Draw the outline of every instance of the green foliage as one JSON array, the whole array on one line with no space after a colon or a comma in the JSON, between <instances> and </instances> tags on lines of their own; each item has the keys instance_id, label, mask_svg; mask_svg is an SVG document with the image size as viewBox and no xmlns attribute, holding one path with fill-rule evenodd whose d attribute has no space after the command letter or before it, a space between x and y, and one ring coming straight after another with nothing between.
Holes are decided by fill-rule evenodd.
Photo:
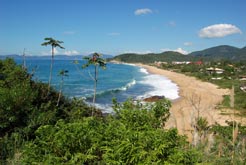
<instances>
[{"instance_id":1,"label":"green foliage","mask_svg":"<svg viewBox=\"0 0 246 165\"><path fill-rule=\"evenodd\" d=\"M66 49L60 45L61 43L62 45L63 41L56 40L52 38L45 38L43 39L47 42L45 42L40 45L45 46L51 45L53 49L53 47L58 47L62 49Z\"/></svg>"},{"instance_id":2,"label":"green foliage","mask_svg":"<svg viewBox=\"0 0 246 165\"><path fill-rule=\"evenodd\" d=\"M204 139L207 134L210 127L209 127L207 119L202 117L199 117L195 119L195 123L194 128L195 130L193 131L197 131L199 138L199 142L201 143Z\"/></svg>"},{"instance_id":3,"label":"green foliage","mask_svg":"<svg viewBox=\"0 0 246 165\"><path fill-rule=\"evenodd\" d=\"M63 85L64 81L64 77L68 76L68 70L66 70L62 69L62 71L61 69L58 75L59 76L61 76L60 89L58 98L57 102L57 106L59 106L59 103L61 98Z\"/></svg>"},{"instance_id":4,"label":"green foliage","mask_svg":"<svg viewBox=\"0 0 246 165\"><path fill-rule=\"evenodd\" d=\"M245 55L246 53L245 48L241 48L241 49L236 47L225 45L221 45L219 46L218 46L206 49L201 51L193 52L188 55L192 56L202 58L207 61L219 61L223 60L240 61L244 61L246 60Z\"/></svg>"},{"instance_id":5,"label":"green foliage","mask_svg":"<svg viewBox=\"0 0 246 165\"><path fill-rule=\"evenodd\" d=\"M214 164L245 164L246 160L246 140L245 136L246 132L246 127L239 124L237 129L235 127L236 123L234 121L234 128L235 132L234 133L235 141L233 144L233 122L227 122L228 126L226 126L214 125L210 130L211 133L213 133L213 144L210 149L209 152L204 152L204 162L206 162Z\"/></svg>"},{"instance_id":6,"label":"green foliage","mask_svg":"<svg viewBox=\"0 0 246 165\"><path fill-rule=\"evenodd\" d=\"M60 119L81 118L81 116L88 116L88 108L82 100L78 103L73 100L68 100L63 96L61 95L60 103L57 107L57 99L59 94L51 88L47 97L48 88L46 84L32 81L32 75L28 74L27 71L20 66L16 65L12 59L7 59L0 62L0 131L0 164L4 164L6 160L11 158L21 147L26 141L31 140L35 137L34 133L38 127L49 124L53 125ZM76 109L77 113L70 111L75 111Z\"/></svg>"},{"instance_id":7,"label":"green foliage","mask_svg":"<svg viewBox=\"0 0 246 165\"><path fill-rule=\"evenodd\" d=\"M102 135L103 128L100 121L92 118L85 118L82 122L66 123L62 120L58 121L55 126L50 125L46 125L39 128L35 133L37 137L33 142L29 143L23 153L23 160L26 164L37 163L44 163L44 164L48 163L63 164L61 163L72 164L90 162L90 160L97 157L96 152L97 154L97 144L101 141L97 141Z\"/></svg>"},{"instance_id":8,"label":"green foliage","mask_svg":"<svg viewBox=\"0 0 246 165\"><path fill-rule=\"evenodd\" d=\"M228 95L224 95L223 98L224 98L222 104L223 105L226 107L230 107L230 96Z\"/></svg>"},{"instance_id":9,"label":"green foliage","mask_svg":"<svg viewBox=\"0 0 246 165\"><path fill-rule=\"evenodd\" d=\"M170 102L164 99L159 101L154 104L149 104L143 105L143 104L139 102L135 102L131 99L121 105L117 104L118 103L114 101L114 107L113 105L114 110L116 113L116 117L119 118L124 121L131 126L134 125L134 128L138 129L138 127L144 128L145 124L148 128L148 126L152 126L156 128L163 126L165 122L166 122L170 115L170 114L169 110L171 106ZM131 109L130 113L129 109ZM130 115L128 114L131 113Z\"/></svg>"},{"instance_id":10,"label":"green foliage","mask_svg":"<svg viewBox=\"0 0 246 165\"><path fill-rule=\"evenodd\" d=\"M25 164L83 164L164 164L193 164L200 161L200 155L197 150L189 148L184 136L179 136L176 129L166 130L160 127L162 115L168 116L169 112L170 102L163 100L157 105L142 105L139 103L133 103L130 99L124 103L120 104L114 101L114 107L116 114L112 116L110 115L103 118L94 117L84 118L80 120L72 121L68 123L63 120L59 120L54 126L50 125L41 126L35 133L36 137L34 141L29 142L25 147L22 154L22 163ZM158 108L162 108L162 110L155 110Z\"/></svg>"},{"instance_id":11,"label":"green foliage","mask_svg":"<svg viewBox=\"0 0 246 165\"><path fill-rule=\"evenodd\" d=\"M16 68L14 61L10 59L6 59L8 60L2 61L1 62L0 66L1 66L0 70L0 74L4 77L0 81L0 121L1 119L0 128L0 136L2 136L7 132L12 132L15 127L18 126L23 126L25 122L27 114L30 113L31 109L30 108L31 102L36 95L37 93L36 92L32 92L32 89L30 77L20 66Z\"/></svg>"},{"instance_id":12,"label":"green foliage","mask_svg":"<svg viewBox=\"0 0 246 165\"><path fill-rule=\"evenodd\" d=\"M87 60L87 63L82 66L84 68L88 67L90 65L94 65L95 67L98 66L102 68L102 69L106 69L106 61L102 58L100 57L103 55L96 53L94 53L92 57L84 57L85 60Z\"/></svg>"}]
</instances>

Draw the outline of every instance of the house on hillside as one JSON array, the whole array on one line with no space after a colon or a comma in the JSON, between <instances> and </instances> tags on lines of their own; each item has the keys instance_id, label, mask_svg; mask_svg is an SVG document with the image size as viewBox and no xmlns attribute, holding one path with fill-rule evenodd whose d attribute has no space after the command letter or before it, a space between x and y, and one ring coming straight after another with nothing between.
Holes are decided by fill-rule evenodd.
<instances>
[{"instance_id":1,"label":"house on hillside","mask_svg":"<svg viewBox=\"0 0 246 165\"><path fill-rule=\"evenodd\" d=\"M219 74L221 74L225 71L223 69L212 67L208 68L206 68L206 71L210 74L214 73Z\"/></svg>"},{"instance_id":2,"label":"house on hillside","mask_svg":"<svg viewBox=\"0 0 246 165\"><path fill-rule=\"evenodd\" d=\"M172 64L175 65L187 64L191 64L191 62L189 61L172 61Z\"/></svg>"},{"instance_id":3,"label":"house on hillside","mask_svg":"<svg viewBox=\"0 0 246 165\"><path fill-rule=\"evenodd\" d=\"M241 75L240 77L239 75L239 80L242 81L246 81L246 75Z\"/></svg>"},{"instance_id":4,"label":"house on hillside","mask_svg":"<svg viewBox=\"0 0 246 165\"><path fill-rule=\"evenodd\" d=\"M169 64L167 62L155 61L154 64L159 67L163 64L165 65Z\"/></svg>"},{"instance_id":5,"label":"house on hillside","mask_svg":"<svg viewBox=\"0 0 246 165\"><path fill-rule=\"evenodd\" d=\"M194 62L190 62L190 64L197 65L202 65L204 63L201 61L196 61Z\"/></svg>"},{"instance_id":6,"label":"house on hillside","mask_svg":"<svg viewBox=\"0 0 246 165\"><path fill-rule=\"evenodd\" d=\"M202 65L204 63L201 61L195 61L197 62L192 62L192 64L198 65Z\"/></svg>"}]
</instances>

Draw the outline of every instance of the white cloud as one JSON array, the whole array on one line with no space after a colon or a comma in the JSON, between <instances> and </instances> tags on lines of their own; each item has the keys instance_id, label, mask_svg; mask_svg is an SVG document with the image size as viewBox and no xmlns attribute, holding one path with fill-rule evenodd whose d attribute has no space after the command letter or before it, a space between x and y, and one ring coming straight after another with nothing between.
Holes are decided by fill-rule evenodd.
<instances>
[{"instance_id":1,"label":"white cloud","mask_svg":"<svg viewBox=\"0 0 246 165\"><path fill-rule=\"evenodd\" d=\"M149 50L143 51L137 51L127 50L129 51L124 51L123 54L125 53L129 53L142 54L146 54L153 53L153 52Z\"/></svg>"},{"instance_id":2,"label":"white cloud","mask_svg":"<svg viewBox=\"0 0 246 165\"><path fill-rule=\"evenodd\" d=\"M139 9L135 10L134 14L137 15L144 15L153 13L153 11L151 9L147 8L142 8L144 9Z\"/></svg>"},{"instance_id":3,"label":"white cloud","mask_svg":"<svg viewBox=\"0 0 246 165\"><path fill-rule=\"evenodd\" d=\"M239 33L241 34L242 33L240 29L234 25L230 24L217 24L209 26L202 28L199 32L199 37L204 38L219 38L234 34Z\"/></svg>"},{"instance_id":4,"label":"white cloud","mask_svg":"<svg viewBox=\"0 0 246 165\"><path fill-rule=\"evenodd\" d=\"M171 51L178 52L185 55L188 54L188 51L183 50L182 48L178 48L174 50L167 48L161 49L162 52Z\"/></svg>"},{"instance_id":5,"label":"white cloud","mask_svg":"<svg viewBox=\"0 0 246 165\"><path fill-rule=\"evenodd\" d=\"M117 32L111 32L113 33L109 33L106 35L113 36L119 36L121 34Z\"/></svg>"},{"instance_id":6,"label":"white cloud","mask_svg":"<svg viewBox=\"0 0 246 165\"><path fill-rule=\"evenodd\" d=\"M54 54L58 54L59 52L55 47L54 50ZM52 50L49 52L52 53Z\"/></svg>"},{"instance_id":7,"label":"white cloud","mask_svg":"<svg viewBox=\"0 0 246 165\"><path fill-rule=\"evenodd\" d=\"M192 46L194 44L191 42L185 42L184 45L187 46Z\"/></svg>"},{"instance_id":8,"label":"white cloud","mask_svg":"<svg viewBox=\"0 0 246 165\"><path fill-rule=\"evenodd\" d=\"M85 56L91 55L92 54L98 51L88 51L80 53L83 54Z\"/></svg>"},{"instance_id":9,"label":"white cloud","mask_svg":"<svg viewBox=\"0 0 246 165\"><path fill-rule=\"evenodd\" d=\"M41 55L46 56L51 55L52 54L52 50L48 51L50 52L41 52ZM59 54L59 52L55 47L54 50L54 54L56 54L54 55Z\"/></svg>"},{"instance_id":10,"label":"white cloud","mask_svg":"<svg viewBox=\"0 0 246 165\"><path fill-rule=\"evenodd\" d=\"M181 48L178 48L175 50L174 51L181 53L185 55L189 53Z\"/></svg>"},{"instance_id":11,"label":"white cloud","mask_svg":"<svg viewBox=\"0 0 246 165\"><path fill-rule=\"evenodd\" d=\"M64 52L64 54L69 56L70 55L78 55L80 53L78 51L74 50L68 50Z\"/></svg>"}]
</instances>

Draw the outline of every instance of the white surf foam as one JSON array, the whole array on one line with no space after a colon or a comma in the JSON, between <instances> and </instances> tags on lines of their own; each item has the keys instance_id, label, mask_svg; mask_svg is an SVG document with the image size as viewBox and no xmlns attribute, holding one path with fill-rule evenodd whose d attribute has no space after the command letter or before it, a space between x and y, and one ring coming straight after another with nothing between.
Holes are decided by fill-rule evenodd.
<instances>
[{"instance_id":1,"label":"white surf foam","mask_svg":"<svg viewBox=\"0 0 246 165\"><path fill-rule=\"evenodd\" d=\"M148 69L142 68L140 68L140 72L147 74L149 74L147 70Z\"/></svg>"},{"instance_id":2,"label":"white surf foam","mask_svg":"<svg viewBox=\"0 0 246 165\"><path fill-rule=\"evenodd\" d=\"M170 80L166 78L163 76L158 75L154 74L149 74L145 76L143 81L142 81L139 83L151 85L154 89L151 91L145 93L145 94L139 97L144 98L156 95L160 96L164 96L163 95L167 98L173 100L179 98L178 91L178 86Z\"/></svg>"},{"instance_id":3,"label":"white surf foam","mask_svg":"<svg viewBox=\"0 0 246 165\"><path fill-rule=\"evenodd\" d=\"M136 80L134 78L132 81L128 83L124 86L119 89L121 90L126 90L132 86L136 84Z\"/></svg>"},{"instance_id":4,"label":"white surf foam","mask_svg":"<svg viewBox=\"0 0 246 165\"><path fill-rule=\"evenodd\" d=\"M96 103L95 102L95 107L99 109L104 113L112 113L110 114L114 113L114 111L112 107L112 104L102 104ZM92 103L87 102L88 105L93 106L94 106L94 104Z\"/></svg>"}]
</instances>

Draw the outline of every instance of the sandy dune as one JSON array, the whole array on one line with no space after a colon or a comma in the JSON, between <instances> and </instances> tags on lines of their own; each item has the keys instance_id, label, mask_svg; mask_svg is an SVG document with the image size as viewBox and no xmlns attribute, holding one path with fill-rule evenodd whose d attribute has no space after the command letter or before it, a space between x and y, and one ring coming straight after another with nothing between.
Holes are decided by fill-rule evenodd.
<instances>
[{"instance_id":1,"label":"sandy dune","mask_svg":"<svg viewBox=\"0 0 246 165\"><path fill-rule=\"evenodd\" d=\"M174 101L170 110L171 116L169 120L166 124L167 128L175 127L178 129L179 133L188 135L189 138L191 138L192 127L192 123L194 123L194 119L199 116L206 117L209 123L209 124L218 123L222 125L226 125L225 121L227 120L232 121L232 115L221 115L221 109L216 108L218 104L220 104L223 99L223 95L229 94L230 91L227 89L220 89L215 85L207 82L203 82L193 77L191 77L181 74L157 68L153 66L138 64L136 65L143 67L147 69L149 73L162 75L168 78L178 85L180 98Z\"/></svg>"}]
</instances>

